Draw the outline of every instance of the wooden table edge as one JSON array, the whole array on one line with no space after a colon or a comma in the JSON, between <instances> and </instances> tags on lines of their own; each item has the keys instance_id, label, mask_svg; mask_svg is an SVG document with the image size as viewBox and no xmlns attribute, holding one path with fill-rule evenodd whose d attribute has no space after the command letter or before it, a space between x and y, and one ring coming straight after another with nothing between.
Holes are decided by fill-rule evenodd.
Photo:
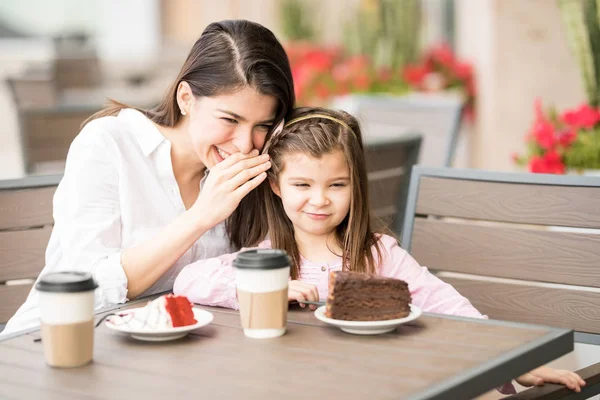
<instances>
[{"instance_id":1,"label":"wooden table edge","mask_svg":"<svg viewBox=\"0 0 600 400\"><path fill-rule=\"evenodd\" d=\"M519 376L526 372L543 365L574 350L574 334L572 330L559 328L548 327L530 324L516 323L505 321L489 320L488 323L518 327L537 327L549 330L546 334L540 337L488 361L477 367L466 370L459 374L423 391L410 395L409 400L433 400L453 398L474 398Z\"/></svg>"},{"instance_id":2,"label":"wooden table edge","mask_svg":"<svg viewBox=\"0 0 600 400\"><path fill-rule=\"evenodd\" d=\"M439 318L461 320L483 324L508 326L517 328L544 329L548 332L540 337L484 363L477 367L466 370L459 374L425 390L413 394L408 398L412 400L459 398L473 398L503 384L524 373L549 362L574 350L574 334L572 330L525 323L495 320L486 320L439 314L423 313L423 315ZM164 292L147 296L122 304L113 305L99 310L94 313L96 318L116 310L130 307L147 301L169 292ZM0 343L24 335L40 331L39 326L29 329L18 331L0 338ZM231 310L212 307L203 307L212 312L228 314L236 314L236 310ZM314 322L290 322L305 325L323 326L316 318Z\"/></svg>"}]
</instances>

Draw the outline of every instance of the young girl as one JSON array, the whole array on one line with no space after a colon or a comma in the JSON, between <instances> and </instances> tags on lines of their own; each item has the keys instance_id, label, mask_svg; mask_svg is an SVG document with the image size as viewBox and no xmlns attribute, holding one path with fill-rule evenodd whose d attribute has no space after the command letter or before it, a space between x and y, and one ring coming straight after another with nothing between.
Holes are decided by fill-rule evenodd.
<instances>
[{"instance_id":1,"label":"young girl","mask_svg":"<svg viewBox=\"0 0 600 400\"><path fill-rule=\"evenodd\" d=\"M258 211L245 208L254 204L255 188L267 177L265 172L270 166L267 155L259 155L268 136L292 111L295 99L291 69L284 49L271 31L255 22L237 20L216 22L209 25L198 39L160 104L149 110L138 110L116 103L93 116L73 142L68 153L64 175L54 197L53 212L55 223L46 253L46 264L41 274L69 270L90 272L99 284L96 294L96 308L123 302L141 295L170 290L179 271L185 266L201 258L212 257L260 242L266 235L266 217L264 230L246 231ZM38 292L33 288L24 304L9 322L3 334L39 326Z\"/></svg>"},{"instance_id":2,"label":"young girl","mask_svg":"<svg viewBox=\"0 0 600 400\"><path fill-rule=\"evenodd\" d=\"M270 240L262 242L259 247L285 249L292 259L289 300L326 300L328 293L328 279L330 271L346 270L363 272L401 279L408 283L413 303L424 311L478 318L484 318L473 306L450 285L443 282L419 264L399 246L394 236L372 232L369 211L367 172L360 129L356 120L346 113L317 108L304 108L296 111L283 130L275 133L265 148L271 159L272 166L268 174L268 181L272 190L265 194ZM174 292L186 296L195 303L233 308L238 308L236 296L235 276L232 266L235 253L215 258L199 261L184 268L175 281ZM530 385L546 382L560 382L577 391L584 382L576 374L566 371L557 371L542 367L518 379L521 384Z\"/></svg>"}]
</instances>

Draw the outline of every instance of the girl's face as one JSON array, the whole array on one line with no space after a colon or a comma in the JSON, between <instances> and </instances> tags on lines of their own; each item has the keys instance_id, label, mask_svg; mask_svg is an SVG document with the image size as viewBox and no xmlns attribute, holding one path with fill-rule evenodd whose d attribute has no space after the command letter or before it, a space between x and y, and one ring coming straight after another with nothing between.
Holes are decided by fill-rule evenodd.
<instances>
[{"instance_id":1,"label":"girl's face","mask_svg":"<svg viewBox=\"0 0 600 400\"><path fill-rule=\"evenodd\" d=\"M325 236L334 231L349 213L351 197L350 172L344 154L340 149L324 155L319 160L301 153L290 154L286 159L284 166L278 177L279 183L271 183L272 190L282 199L282 203L286 213L294 227L296 235L301 234L306 234L314 236Z\"/></svg>"},{"instance_id":2,"label":"girl's face","mask_svg":"<svg viewBox=\"0 0 600 400\"><path fill-rule=\"evenodd\" d=\"M255 149L262 150L267 133L274 122L277 108L277 100L272 96L263 95L251 87L246 87L236 92L217 96L196 98L192 96L187 83L183 82L183 90L187 86L189 93L179 93L179 105L187 114L183 121L190 138L192 147L201 162L209 169L233 153L240 152L246 154Z\"/></svg>"}]
</instances>

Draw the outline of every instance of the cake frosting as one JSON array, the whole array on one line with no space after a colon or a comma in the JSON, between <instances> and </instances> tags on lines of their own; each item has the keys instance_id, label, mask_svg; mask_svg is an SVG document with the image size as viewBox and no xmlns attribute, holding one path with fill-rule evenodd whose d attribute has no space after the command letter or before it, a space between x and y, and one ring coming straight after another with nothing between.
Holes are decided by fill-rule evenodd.
<instances>
[{"instance_id":1,"label":"cake frosting","mask_svg":"<svg viewBox=\"0 0 600 400\"><path fill-rule=\"evenodd\" d=\"M193 304L184 296L177 296L171 294L164 295L150 302L145 306L128 313L121 313L111 317L110 322L122 326L124 325L133 330L146 330L151 331L191 325L196 324L192 308Z\"/></svg>"},{"instance_id":2,"label":"cake frosting","mask_svg":"<svg viewBox=\"0 0 600 400\"><path fill-rule=\"evenodd\" d=\"M402 318L408 316L410 312L411 295L407 283L402 280L363 273L344 271L336 271L330 273L329 284L329 293L326 304L326 315L333 319L355 321L378 321Z\"/></svg>"}]
</instances>

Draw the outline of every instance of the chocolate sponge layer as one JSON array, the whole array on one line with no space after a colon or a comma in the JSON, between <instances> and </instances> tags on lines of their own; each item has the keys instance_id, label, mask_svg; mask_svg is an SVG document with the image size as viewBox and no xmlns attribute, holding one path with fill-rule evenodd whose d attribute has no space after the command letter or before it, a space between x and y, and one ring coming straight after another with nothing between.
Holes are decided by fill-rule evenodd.
<instances>
[{"instance_id":1,"label":"chocolate sponge layer","mask_svg":"<svg viewBox=\"0 0 600 400\"><path fill-rule=\"evenodd\" d=\"M327 301L326 314L329 318L353 321L374 321L402 318L409 315L411 298L407 283L401 280L360 273L344 271L338 271L330 273L329 284L329 295Z\"/></svg>"}]
</instances>

